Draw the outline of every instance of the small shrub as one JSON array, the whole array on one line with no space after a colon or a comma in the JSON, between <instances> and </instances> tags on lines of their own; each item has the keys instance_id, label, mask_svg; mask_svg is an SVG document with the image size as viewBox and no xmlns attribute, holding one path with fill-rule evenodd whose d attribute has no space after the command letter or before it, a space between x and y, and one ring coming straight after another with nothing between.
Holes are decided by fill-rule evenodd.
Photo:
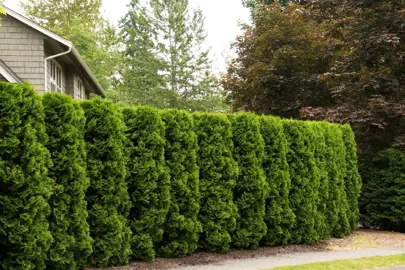
<instances>
[{"instance_id":1,"label":"small shrub","mask_svg":"<svg viewBox=\"0 0 405 270\"><path fill-rule=\"evenodd\" d=\"M166 221L164 225L164 230L163 239L158 244L159 247L158 252L161 256L168 257L181 257L192 253L197 249L198 245L199 234L201 231L201 225L197 218L200 207L199 178L199 171L196 163L197 141L197 137L193 130L194 126L193 119L190 114L183 111L175 110L162 111L162 118L165 125L165 136L166 140L165 149L165 159L170 170L171 187L170 192L171 197L170 206Z\"/></svg>"},{"instance_id":2,"label":"small shrub","mask_svg":"<svg viewBox=\"0 0 405 270\"><path fill-rule=\"evenodd\" d=\"M163 225L165 221L168 210L170 198L170 186L168 170L165 164L164 156L165 140L164 125L158 110L147 107L137 107L133 108L125 108L123 111L125 121L127 128L126 135L128 139L127 151L129 155L127 183L132 205L130 217L130 222L133 235L132 248L134 258L138 260L151 261L155 259L156 252L154 246L154 241L160 241L163 234Z\"/></svg>"},{"instance_id":3,"label":"small shrub","mask_svg":"<svg viewBox=\"0 0 405 270\"><path fill-rule=\"evenodd\" d=\"M131 251L130 243L131 241L131 231L128 224L128 218L130 206L130 201L125 181L126 175L126 158L123 150L125 142L125 127L120 108L111 102L98 98L82 102L82 107L85 113L86 121L86 127L85 138L87 149L87 160L88 176L90 180L90 186L87 191L86 196L88 206L90 233L94 241L93 246L93 253L89 259L90 265L101 267L124 264L128 262Z\"/></svg>"},{"instance_id":4,"label":"small shrub","mask_svg":"<svg viewBox=\"0 0 405 270\"><path fill-rule=\"evenodd\" d=\"M291 120L283 120L284 133L288 143L287 159L291 181L291 186L289 199L291 207L296 217L296 221L291 231L292 234L291 243L298 244L312 244L316 243L318 239L318 235L315 229L316 205L317 201L313 181L320 181L315 178L319 176L314 172L317 170L313 151L310 145L311 134L310 136L311 129L302 122Z\"/></svg>"},{"instance_id":5,"label":"small shrub","mask_svg":"<svg viewBox=\"0 0 405 270\"><path fill-rule=\"evenodd\" d=\"M238 209L239 216L238 217L235 230L232 235L232 243L237 248L254 248L258 246L260 241L267 231L266 225L264 221L266 201L268 193L268 187L262 166L264 151L264 142L260 132L260 125L258 117L252 114L242 113L231 117L234 147L234 159L238 162L239 174L233 192L234 201Z\"/></svg>"},{"instance_id":6,"label":"small shrub","mask_svg":"<svg viewBox=\"0 0 405 270\"><path fill-rule=\"evenodd\" d=\"M355 136L349 124L339 126L341 129L346 151L345 160L346 164L345 185L345 189L347 196L348 204L349 208L348 215L349 222L352 230L356 229L358 227L359 219L359 207L358 202L360 195L362 183L361 182L361 178L357 166L357 158Z\"/></svg>"},{"instance_id":7,"label":"small shrub","mask_svg":"<svg viewBox=\"0 0 405 270\"><path fill-rule=\"evenodd\" d=\"M0 269L14 270L25 269L25 270L44 269L47 258L47 253L51 244L52 239L47 218L50 212L48 200L52 192L52 182L48 175L48 169L51 165L50 155L45 147L46 139L43 107L40 98L29 85L19 85L0 82L0 132L1 136L0 145Z\"/></svg>"},{"instance_id":8,"label":"small shrub","mask_svg":"<svg viewBox=\"0 0 405 270\"><path fill-rule=\"evenodd\" d=\"M286 156L288 146L284 134L282 122L278 118L263 116L260 118L261 128L261 133L264 140L264 150L263 167L269 188L269 196L266 201L266 211L265 220L267 227L267 233L263 239L263 244L267 246L286 245L291 237L290 231L295 221L295 216L290 207L290 203L288 199L291 185L289 173L289 169Z\"/></svg>"},{"instance_id":9,"label":"small shrub","mask_svg":"<svg viewBox=\"0 0 405 270\"><path fill-rule=\"evenodd\" d=\"M53 165L49 170L49 175L54 182L54 192L49 201L51 209L51 214L49 218L50 226L50 230L53 236L54 240L49 252L49 261L46 268L53 269L81 269L86 265L88 256L92 253L92 240L89 234L89 226L86 220L88 216L87 209L87 204L85 198L85 192L89 185L89 180L86 176L86 152L84 139L85 125L86 120L82 108L70 97L62 94L48 93L43 96L43 103L45 114L46 129L49 139L46 145L51 155Z\"/></svg>"},{"instance_id":10,"label":"small shrub","mask_svg":"<svg viewBox=\"0 0 405 270\"><path fill-rule=\"evenodd\" d=\"M198 218L202 225L202 233L200 237L199 247L203 250L213 252L225 252L229 250L231 239L231 234L236 227L237 209L233 201L233 195L232 191L235 185L238 174L238 168L233 156L232 128L229 119L223 114L212 114L202 113L194 115L195 123L195 131L197 135L199 148L197 154L197 160L199 168L200 186L201 197L200 202L201 207Z\"/></svg>"}]
</instances>

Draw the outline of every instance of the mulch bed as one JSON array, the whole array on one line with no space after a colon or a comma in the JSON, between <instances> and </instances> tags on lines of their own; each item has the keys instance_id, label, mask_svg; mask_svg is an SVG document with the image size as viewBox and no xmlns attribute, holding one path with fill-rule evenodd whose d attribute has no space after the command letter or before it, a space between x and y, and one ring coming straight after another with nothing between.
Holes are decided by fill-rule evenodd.
<instances>
[{"instance_id":1,"label":"mulch bed","mask_svg":"<svg viewBox=\"0 0 405 270\"><path fill-rule=\"evenodd\" d=\"M126 266L106 268L106 269L111 270L152 270L169 269L179 267L198 265L211 264L229 260L242 259L255 258L273 256L280 254L286 254L300 252L328 251L328 245L326 241L323 241L313 246L301 245L297 245L282 247L266 247L249 250L232 250L226 253L222 254L199 252L184 258L173 259L157 258L153 263L137 262L133 262Z\"/></svg>"}]
</instances>

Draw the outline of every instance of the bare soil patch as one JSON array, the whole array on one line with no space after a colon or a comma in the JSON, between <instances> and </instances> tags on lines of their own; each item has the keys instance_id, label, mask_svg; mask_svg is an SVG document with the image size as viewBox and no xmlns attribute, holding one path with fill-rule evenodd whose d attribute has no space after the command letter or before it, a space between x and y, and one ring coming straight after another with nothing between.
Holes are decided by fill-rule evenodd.
<instances>
[{"instance_id":1,"label":"bare soil patch","mask_svg":"<svg viewBox=\"0 0 405 270\"><path fill-rule=\"evenodd\" d=\"M329 250L353 250L371 248L401 248L405 247L405 234L403 233L392 232L372 230L362 230L364 229L353 232L350 236L342 239L337 239L333 238L326 241L328 245Z\"/></svg>"},{"instance_id":2,"label":"bare soil patch","mask_svg":"<svg viewBox=\"0 0 405 270\"><path fill-rule=\"evenodd\" d=\"M230 260L255 258L275 256L275 255L308 252L339 250L351 250L373 248L401 248L405 247L405 234L371 230L357 230L351 235L343 239L337 239L333 238L328 240L322 241L314 246L300 245L294 245L283 247L264 247L251 250L232 250L226 253L222 254L199 252L184 258L159 258L155 261L151 263L139 262L133 262L126 266L106 268L108 270L162 270L181 267L197 265L212 264ZM90 270L98 270L96 269L87 269Z\"/></svg>"}]
</instances>

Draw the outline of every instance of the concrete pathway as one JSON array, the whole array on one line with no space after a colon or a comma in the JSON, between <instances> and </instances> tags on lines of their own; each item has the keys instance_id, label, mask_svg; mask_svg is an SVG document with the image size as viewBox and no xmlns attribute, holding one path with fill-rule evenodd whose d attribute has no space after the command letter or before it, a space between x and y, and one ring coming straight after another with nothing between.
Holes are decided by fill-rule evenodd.
<instances>
[{"instance_id":1,"label":"concrete pathway","mask_svg":"<svg viewBox=\"0 0 405 270\"><path fill-rule=\"evenodd\" d=\"M352 259L376 256L386 256L400 254L405 254L405 248L384 248L382 249L365 249L361 250L339 251L316 252L287 254L268 257L225 261L217 264L201 265L176 268L173 270L255 270L270 269L274 267L296 265L318 262L323 262L348 259Z\"/></svg>"}]
</instances>

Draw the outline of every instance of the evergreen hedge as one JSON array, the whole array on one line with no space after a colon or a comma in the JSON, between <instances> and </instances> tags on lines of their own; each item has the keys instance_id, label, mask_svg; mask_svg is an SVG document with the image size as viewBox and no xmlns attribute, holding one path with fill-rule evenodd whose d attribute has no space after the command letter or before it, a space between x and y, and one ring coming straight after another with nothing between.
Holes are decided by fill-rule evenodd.
<instances>
[{"instance_id":1,"label":"evergreen hedge","mask_svg":"<svg viewBox=\"0 0 405 270\"><path fill-rule=\"evenodd\" d=\"M184 111L174 110L168 110L162 112L161 116L165 125L165 136L166 140L165 149L165 159L170 172L170 192L171 198L169 210L164 227L163 239L158 244L158 252L161 256L168 257L181 257L192 253L197 249L199 236L201 229L201 225L197 218L200 206L199 179L199 170L196 162L197 142L197 138L194 132L194 124L192 116Z\"/></svg>"},{"instance_id":2,"label":"evergreen hedge","mask_svg":"<svg viewBox=\"0 0 405 270\"><path fill-rule=\"evenodd\" d=\"M369 228L379 229L392 231L405 232L405 216L404 212L405 206L405 183L404 179L405 171L405 154L402 150L388 149L369 157L363 157L366 159L361 161L361 173L364 183L360 202L361 214L361 222L364 227Z\"/></svg>"},{"instance_id":3,"label":"evergreen hedge","mask_svg":"<svg viewBox=\"0 0 405 270\"><path fill-rule=\"evenodd\" d=\"M231 234L236 227L237 209L233 201L233 195L232 191L235 185L238 174L238 168L233 156L232 126L230 122L226 116L222 114L204 113L194 114L195 124L195 131L197 135L199 148L197 154L197 161L199 168L199 183L201 196L200 203L199 221L202 223L202 233L200 237L199 247L203 250L214 252L225 252L229 250L231 241Z\"/></svg>"},{"instance_id":4,"label":"evergreen hedge","mask_svg":"<svg viewBox=\"0 0 405 270\"><path fill-rule=\"evenodd\" d=\"M261 133L264 140L264 154L262 166L264 170L269 188L269 195L266 201L266 209L265 222L267 226L267 233L262 240L263 244L267 246L287 245L291 237L290 231L295 221L295 216L290 207L289 196L291 183L289 173L289 169L286 156L288 149L288 145L284 135L283 126L280 119L274 117L262 116L260 119L261 129Z\"/></svg>"},{"instance_id":5,"label":"evergreen hedge","mask_svg":"<svg viewBox=\"0 0 405 270\"><path fill-rule=\"evenodd\" d=\"M30 86L10 84L0 82L0 132L1 136L0 143L0 269L14 270L25 269L25 270L44 269L47 258L47 253L52 241L52 237L49 228L47 217L50 212L48 201L52 191L52 181L48 176L48 168L51 164L50 156L45 144L47 139L45 131L44 113L40 98Z\"/></svg>"},{"instance_id":6,"label":"evergreen hedge","mask_svg":"<svg viewBox=\"0 0 405 270\"><path fill-rule=\"evenodd\" d=\"M310 127L302 122L291 120L283 120L284 133L288 143L287 159L289 166L289 172L291 180L291 186L289 199L291 207L296 217L296 221L291 230L292 235L291 239L291 243L298 244L314 244L319 238L318 234L315 229L315 219L317 215L316 205L318 200L317 195L314 189L314 182L319 182L319 174L317 173L316 164L312 147L310 143L312 136Z\"/></svg>"},{"instance_id":7,"label":"evergreen hedge","mask_svg":"<svg viewBox=\"0 0 405 270\"><path fill-rule=\"evenodd\" d=\"M362 186L361 179L357 166L357 155L355 137L350 125L346 124L340 126L345 146L346 153L345 157L346 171L344 182L345 182L345 191L347 196L349 211L347 211L348 215L349 223L351 227L351 231L357 228L359 221L359 207L358 202L360 195Z\"/></svg>"},{"instance_id":8,"label":"evergreen hedge","mask_svg":"<svg viewBox=\"0 0 405 270\"><path fill-rule=\"evenodd\" d=\"M132 249L134 258L138 260L149 261L154 260L156 254L154 244L154 242L161 240L163 233L163 227L169 207L170 191L169 173L164 161L165 135L164 125L158 110L147 107L137 107L135 108L125 108L123 111L125 121L127 128L126 135L128 139L127 150L129 155L127 183L132 205L130 216L130 223L133 234Z\"/></svg>"},{"instance_id":9,"label":"evergreen hedge","mask_svg":"<svg viewBox=\"0 0 405 270\"><path fill-rule=\"evenodd\" d=\"M80 104L68 97L58 94L45 94L42 100L29 86L0 83L0 252L1 269L83 269L86 264L103 267L127 263L131 255L138 260L153 260L156 254L166 257L178 257L193 253L198 248L204 251L225 252L232 246L238 248L253 248L259 245L311 244L331 236L343 237L355 229L359 220L358 200L362 183L357 168L356 146L351 126L317 122L306 122L242 113L234 115L206 113L191 114L177 110L159 111L148 107L122 108L109 101L98 98ZM403 182L405 153L395 150L389 150L369 159L368 170L364 172L366 183L361 203L362 221L365 226L405 231L405 222L400 209L404 209Z\"/></svg>"},{"instance_id":10,"label":"evergreen hedge","mask_svg":"<svg viewBox=\"0 0 405 270\"><path fill-rule=\"evenodd\" d=\"M51 209L51 214L49 218L50 226L50 230L53 236L54 240L49 252L49 260L47 266L50 269L81 269L86 265L88 256L92 253L92 240L89 233L89 226L87 222L87 203L85 199L85 193L89 185L89 180L86 176L86 153L84 137L86 119L85 119L83 110L72 98L65 95L53 93L48 93L43 96L43 103L45 115L46 130L49 138L46 145L51 155L53 165L49 170L49 175L52 179L54 183L54 191L49 201Z\"/></svg>"},{"instance_id":11,"label":"evergreen hedge","mask_svg":"<svg viewBox=\"0 0 405 270\"><path fill-rule=\"evenodd\" d=\"M87 162L88 176L90 179L90 186L87 191L86 195L88 206L90 233L94 241L93 246L93 252L89 259L90 265L102 267L107 266L124 264L128 262L131 251L131 231L128 224L128 218L130 207L130 201L125 181L126 177L126 157L123 150L126 141L125 132L126 127L119 107L111 102L98 98L91 100L82 102L81 104L85 114L86 120L86 127L85 138L87 150Z\"/></svg>"},{"instance_id":12,"label":"evergreen hedge","mask_svg":"<svg viewBox=\"0 0 405 270\"><path fill-rule=\"evenodd\" d=\"M232 234L232 244L237 248L254 248L258 246L261 239L267 232L267 228L264 219L265 215L266 201L268 194L268 187L262 166L264 151L264 142L260 132L260 128L259 117L255 115L246 113L241 113L229 118L231 119L234 146L234 157L238 164L239 170L239 174L233 192L234 201L238 209L238 216L235 230Z\"/></svg>"}]
</instances>

